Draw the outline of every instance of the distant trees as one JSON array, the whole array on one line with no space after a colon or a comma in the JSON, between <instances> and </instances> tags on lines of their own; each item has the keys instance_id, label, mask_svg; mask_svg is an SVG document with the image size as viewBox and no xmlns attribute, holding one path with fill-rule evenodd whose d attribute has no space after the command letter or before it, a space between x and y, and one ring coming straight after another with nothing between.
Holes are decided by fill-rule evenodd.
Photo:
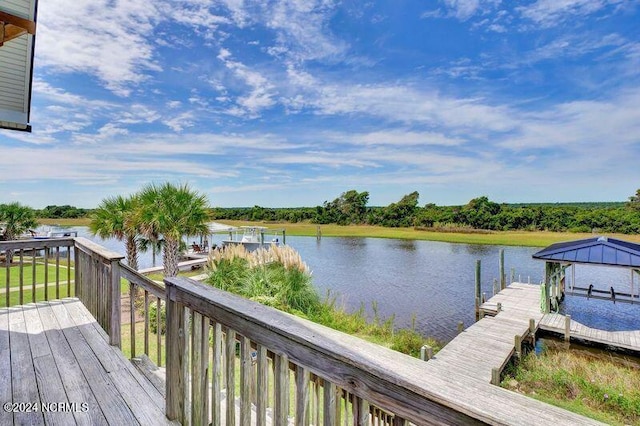
<instances>
[{"instance_id":1,"label":"distant trees","mask_svg":"<svg viewBox=\"0 0 640 426\"><path fill-rule=\"evenodd\" d=\"M59 205L50 205L42 209L36 211L37 216L43 218L61 219L64 218L79 218L86 217L90 213L90 209L78 208L73 206L67 205L57 206Z\"/></svg>"},{"instance_id":2,"label":"distant trees","mask_svg":"<svg viewBox=\"0 0 640 426\"><path fill-rule=\"evenodd\" d=\"M418 208L419 193L416 191L403 196L401 200L396 203L392 203L387 207L379 209L372 217L371 223L389 227L403 227L414 226L416 213Z\"/></svg>"},{"instance_id":3,"label":"distant trees","mask_svg":"<svg viewBox=\"0 0 640 426\"><path fill-rule=\"evenodd\" d=\"M432 203L426 203L422 208L418 205L419 193L415 191L404 196L397 202L384 207L368 206L369 193L365 191L348 190L332 201L326 201L321 205L314 208L265 208L257 206L250 208L214 209L214 219L258 220L288 222L307 221L320 224L367 224L394 227L418 226L425 227L460 227L493 230L538 230L584 232L621 233L633 234L640 232L640 189L628 202L592 203L549 203L527 204L499 204L484 196L474 198L463 206L438 206Z\"/></svg>"},{"instance_id":4,"label":"distant trees","mask_svg":"<svg viewBox=\"0 0 640 426\"><path fill-rule=\"evenodd\" d=\"M317 208L315 220L316 223L335 223L340 225L357 224L364 223L366 218L367 209L367 205L369 197L369 192L363 192L360 193L355 190L350 190L343 193L337 198L330 202L325 201L322 207Z\"/></svg>"},{"instance_id":5,"label":"distant trees","mask_svg":"<svg viewBox=\"0 0 640 426\"><path fill-rule=\"evenodd\" d=\"M630 197L629 198L628 206L632 209L640 212L640 189L636 190L636 194Z\"/></svg>"}]
</instances>

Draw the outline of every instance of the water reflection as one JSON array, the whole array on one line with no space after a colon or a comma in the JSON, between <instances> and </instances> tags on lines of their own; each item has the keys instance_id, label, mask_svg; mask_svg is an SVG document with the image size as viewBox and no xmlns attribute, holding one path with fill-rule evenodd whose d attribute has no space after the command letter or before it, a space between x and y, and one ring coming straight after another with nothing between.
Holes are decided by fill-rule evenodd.
<instances>
[{"instance_id":1,"label":"water reflection","mask_svg":"<svg viewBox=\"0 0 640 426\"><path fill-rule=\"evenodd\" d=\"M376 301L381 318L395 317L397 327L411 327L412 316L416 315L416 329L422 333L447 341L455 336L458 320L469 326L474 320L474 281L476 259L482 260L482 291L491 297L493 280L499 278L498 261L500 248L505 248L505 269L509 278L512 267L517 281L539 283L544 277L544 263L531 258L538 248L510 247L370 238L323 238L319 243L315 237L301 237L287 236L287 243L296 248L313 271L314 283L323 296L328 291L350 310L358 310L364 303L366 312L372 317L371 303ZM571 314L572 318L588 326L611 330L622 329L640 329L640 304L631 305L586 299L568 295L563 310ZM616 268L600 268L576 267L576 283L582 284L589 282L620 285L630 281L628 270ZM124 243L114 240L103 240L89 235L86 227L75 227L80 236L85 236L114 251L124 253ZM151 266L151 253L143 253L140 257L140 268ZM640 279L636 278L636 290L640 285ZM213 239L212 243L221 243Z\"/></svg>"}]
</instances>

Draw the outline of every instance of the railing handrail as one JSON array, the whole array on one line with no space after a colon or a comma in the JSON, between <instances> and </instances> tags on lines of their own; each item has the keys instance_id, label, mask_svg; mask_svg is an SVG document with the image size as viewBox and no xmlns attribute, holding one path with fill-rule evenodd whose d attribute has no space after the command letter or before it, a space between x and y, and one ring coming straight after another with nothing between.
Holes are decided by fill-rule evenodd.
<instances>
[{"instance_id":1,"label":"railing handrail","mask_svg":"<svg viewBox=\"0 0 640 426\"><path fill-rule=\"evenodd\" d=\"M75 246L86 253L91 255L100 257L107 261L119 261L125 258L125 256L119 253L109 250L94 242L86 238L82 237L76 237L72 239L75 241Z\"/></svg>"},{"instance_id":2,"label":"railing handrail","mask_svg":"<svg viewBox=\"0 0 640 426\"><path fill-rule=\"evenodd\" d=\"M287 355L291 361L330 381L377 406L418 424L441 422L455 424L476 424L477 420L463 413L463 406L454 407L455 402L447 400L438 394L438 384L430 382L430 374L426 369L426 364L422 361L389 349L238 296L182 277L173 277L164 279L167 292L167 302L181 305L233 329L250 340L264 345L277 354ZM174 309L167 309L167 325L172 323L171 313ZM167 372L172 369L171 360L167 357ZM169 358L172 351L167 347L167 353Z\"/></svg>"},{"instance_id":3,"label":"railing handrail","mask_svg":"<svg viewBox=\"0 0 640 426\"><path fill-rule=\"evenodd\" d=\"M138 287L149 292L152 295L164 300L166 295L165 288L164 286L143 275L138 271L121 262L120 263L120 267L121 277Z\"/></svg>"},{"instance_id":4,"label":"railing handrail","mask_svg":"<svg viewBox=\"0 0 640 426\"><path fill-rule=\"evenodd\" d=\"M18 240L0 241L0 251L9 250L15 250L36 248L40 249L44 248L59 247L72 247L74 244L74 238L53 238L49 239L34 239Z\"/></svg>"}]
</instances>

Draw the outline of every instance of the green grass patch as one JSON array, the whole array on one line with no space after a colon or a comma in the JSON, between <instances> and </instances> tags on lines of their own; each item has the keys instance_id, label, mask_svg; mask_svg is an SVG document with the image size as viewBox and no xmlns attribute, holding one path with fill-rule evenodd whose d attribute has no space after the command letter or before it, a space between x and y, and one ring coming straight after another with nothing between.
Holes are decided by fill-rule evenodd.
<instances>
[{"instance_id":1,"label":"green grass patch","mask_svg":"<svg viewBox=\"0 0 640 426\"><path fill-rule=\"evenodd\" d=\"M640 425L640 365L636 363L625 363L616 358L597 356L586 351L576 351L560 348L547 348L538 357L533 353L527 355L513 373L502 382L502 386L554 405L610 424L623 425Z\"/></svg>"},{"instance_id":2,"label":"green grass patch","mask_svg":"<svg viewBox=\"0 0 640 426\"><path fill-rule=\"evenodd\" d=\"M316 236L318 226L320 226L323 237L362 237L424 240L457 243L518 246L544 247L557 242L575 240L594 237L592 233L555 232L543 231L491 231L487 233L465 232L453 232L449 231L443 232L410 228L394 228L366 225L348 225L344 226L331 224L321 225L306 222L296 223L280 223L252 222L232 220L222 220L221 222L232 226L249 225L265 226L275 229L285 229L287 235L298 236ZM78 219L39 219L40 223L47 225L74 226L88 226L90 220L85 218ZM634 242L640 243L640 235L614 234L606 234L612 237Z\"/></svg>"},{"instance_id":3,"label":"green grass patch","mask_svg":"<svg viewBox=\"0 0 640 426\"><path fill-rule=\"evenodd\" d=\"M323 237L362 237L424 240L457 243L517 246L544 247L557 242L575 240L594 237L591 233L552 232L544 231L491 231L487 233L467 232L442 232L409 228L394 228L366 225L349 225L345 226L329 224L325 225L320 225L308 223L291 223L275 224L271 223L225 220L221 222L234 226L247 225L257 225L285 229L287 235L298 236L316 236L319 225ZM640 243L640 235L606 234L612 237Z\"/></svg>"}]
</instances>

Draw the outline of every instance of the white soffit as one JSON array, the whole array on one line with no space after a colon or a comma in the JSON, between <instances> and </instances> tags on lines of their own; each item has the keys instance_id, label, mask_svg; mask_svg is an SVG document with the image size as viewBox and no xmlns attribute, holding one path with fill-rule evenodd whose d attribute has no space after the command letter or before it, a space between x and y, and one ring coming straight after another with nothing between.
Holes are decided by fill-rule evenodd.
<instances>
[{"instance_id":1,"label":"white soffit","mask_svg":"<svg viewBox=\"0 0 640 426\"><path fill-rule=\"evenodd\" d=\"M4 128L25 131L31 131L30 120L31 89L32 85L35 32L35 25L37 6L37 0L1 0L0 5L0 36L2 45L0 47L0 128Z\"/></svg>"}]
</instances>

